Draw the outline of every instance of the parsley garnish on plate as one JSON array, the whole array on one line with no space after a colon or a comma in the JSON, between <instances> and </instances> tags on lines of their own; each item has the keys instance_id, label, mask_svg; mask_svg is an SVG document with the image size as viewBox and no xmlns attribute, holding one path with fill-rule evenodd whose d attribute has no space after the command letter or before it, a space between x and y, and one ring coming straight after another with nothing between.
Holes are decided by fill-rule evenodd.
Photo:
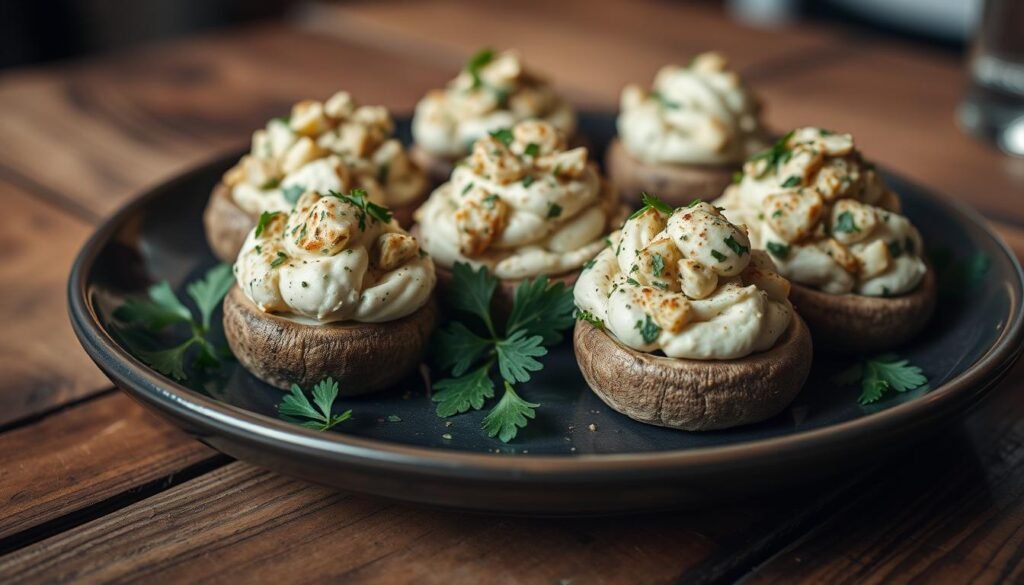
<instances>
[{"instance_id":1,"label":"parsley garnish on plate","mask_svg":"<svg viewBox=\"0 0 1024 585\"><path fill-rule=\"evenodd\" d=\"M179 381L186 380L185 362L191 348L199 348L194 362L201 367L217 367L226 349L215 347L207 337L210 329L213 312L234 283L234 276L229 265L221 264L208 271L202 279L190 283L186 288L187 295L196 305L198 316L181 302L166 280L149 287L146 299L130 298L114 311L113 316L125 326L118 328L118 332L128 348L135 356L154 369ZM173 325L187 325L192 333L188 339L169 348L151 349L157 344L156 337Z\"/></svg>"},{"instance_id":2,"label":"parsley garnish on plate","mask_svg":"<svg viewBox=\"0 0 1024 585\"><path fill-rule=\"evenodd\" d=\"M347 410L337 415L332 414L333 405L338 395L339 388L337 382L329 377L316 384L312 391L313 401L312 405L301 388L296 384L291 385L290 394L286 394L278 406L278 414L282 419L297 423L304 427L321 431L330 430L338 424L351 418L352 410Z\"/></svg>"},{"instance_id":3,"label":"parsley garnish on plate","mask_svg":"<svg viewBox=\"0 0 1024 585\"><path fill-rule=\"evenodd\" d=\"M524 400L515 393L512 384L529 381L533 373L544 367L538 359L547 354L547 347L562 340L562 332L574 323L572 291L561 283L551 284L545 276L522 282L515 292L512 309L502 330L495 322L489 307L498 281L485 267L475 270L467 264L457 262L452 268L454 283L449 292L448 301L452 308L468 318L451 321L435 333L433 359L435 367L451 376L435 382L432 400L437 403L436 412L441 418L483 408L487 400L495 396L495 368L504 385L503 396L485 418L483 429L490 436L506 442L514 438L539 406Z\"/></svg>"},{"instance_id":4,"label":"parsley garnish on plate","mask_svg":"<svg viewBox=\"0 0 1024 585\"><path fill-rule=\"evenodd\" d=\"M357 216L360 230L365 231L366 227L366 220L367 216L381 223L386 224L391 222L392 216L388 208L372 203L367 197L366 190L355 188L347 194L342 194L332 190L327 194L352 204L360 210Z\"/></svg>"},{"instance_id":5,"label":"parsley garnish on plate","mask_svg":"<svg viewBox=\"0 0 1024 585\"><path fill-rule=\"evenodd\" d=\"M891 392L903 393L926 385L928 381L921 368L910 364L909 360L900 358L895 354L890 353L866 359L836 376L836 382L845 385L854 385L859 382L862 391L857 401L862 405L874 404Z\"/></svg>"},{"instance_id":6,"label":"parsley garnish on plate","mask_svg":"<svg viewBox=\"0 0 1024 585\"><path fill-rule=\"evenodd\" d=\"M641 193L642 206L633 213L628 219L632 219L637 218L649 209L653 209L671 216L674 211L672 207L665 203L657 197L646 192Z\"/></svg>"}]
</instances>

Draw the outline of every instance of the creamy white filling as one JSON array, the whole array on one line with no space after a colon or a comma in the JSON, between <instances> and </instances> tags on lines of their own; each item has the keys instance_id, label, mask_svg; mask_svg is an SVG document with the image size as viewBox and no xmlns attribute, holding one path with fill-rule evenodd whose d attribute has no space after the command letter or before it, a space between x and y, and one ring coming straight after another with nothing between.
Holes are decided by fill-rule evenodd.
<instances>
[{"instance_id":1,"label":"creamy white filling","mask_svg":"<svg viewBox=\"0 0 1024 585\"><path fill-rule=\"evenodd\" d=\"M618 134L626 150L639 160L654 164L737 164L764 147L759 118L759 105L734 72L728 70L724 58L714 52L697 56L690 67L666 66L660 70L650 92L632 84L623 90L617 122Z\"/></svg>"},{"instance_id":2,"label":"creamy white filling","mask_svg":"<svg viewBox=\"0 0 1024 585\"><path fill-rule=\"evenodd\" d=\"M265 211L288 211L294 203L296 196L287 197L288 187L299 187L324 193L328 190L348 191L354 188L362 188L375 203L391 207L408 204L426 190L426 175L409 160L403 147L392 135L393 123L387 110L380 106L358 106L347 92L339 92L324 102L305 100L294 105L289 119L274 119L253 134L251 151L224 175L224 181L231 189L232 199L246 212L256 216Z\"/></svg>"},{"instance_id":3,"label":"creamy white filling","mask_svg":"<svg viewBox=\"0 0 1024 585\"><path fill-rule=\"evenodd\" d=\"M655 338L648 341L643 334L643 328L650 316L639 299L644 289L654 289L629 283L629 277L620 270L613 249L607 248L599 254L591 268L584 271L574 288L575 305L603 322L606 329L625 345L639 351L650 352L661 350L666 356L674 358L717 360L739 358L771 348L787 328L792 317L790 303L770 300L766 292L753 285L744 286L738 277L723 279L713 293L704 299L690 300L691 320L678 334L662 328Z\"/></svg>"},{"instance_id":4,"label":"creamy white filling","mask_svg":"<svg viewBox=\"0 0 1024 585\"><path fill-rule=\"evenodd\" d=\"M392 222L386 225L362 213L356 207L330 197L322 197L307 191L286 221L283 213L266 225L258 237L255 228L248 236L234 267L237 282L246 296L263 311L311 319L318 323L349 321L373 323L391 321L413 313L427 302L435 284L434 266L429 256L421 255L414 241Z\"/></svg>"},{"instance_id":5,"label":"creamy white filling","mask_svg":"<svg viewBox=\"0 0 1024 585\"><path fill-rule=\"evenodd\" d=\"M730 220L748 226L753 246L770 252L781 273L792 281L833 294L852 293L869 296L890 296L908 293L918 286L927 271L920 234L907 218L899 214L899 200L855 148L852 136L810 127L795 130L771 149L746 162L741 182L730 186L716 204L722 206Z\"/></svg>"},{"instance_id":6,"label":"creamy white filling","mask_svg":"<svg viewBox=\"0 0 1024 585\"><path fill-rule=\"evenodd\" d=\"M569 137L575 131L576 115L571 105L545 82L523 71L520 61L514 53L506 52L495 56L480 67L476 78L465 69L442 90L433 90L421 99L416 106L412 126L413 137L417 145L425 151L436 156L451 158L458 158L467 154L476 140L499 128L507 128L525 120L539 120L548 122Z\"/></svg>"}]
</instances>

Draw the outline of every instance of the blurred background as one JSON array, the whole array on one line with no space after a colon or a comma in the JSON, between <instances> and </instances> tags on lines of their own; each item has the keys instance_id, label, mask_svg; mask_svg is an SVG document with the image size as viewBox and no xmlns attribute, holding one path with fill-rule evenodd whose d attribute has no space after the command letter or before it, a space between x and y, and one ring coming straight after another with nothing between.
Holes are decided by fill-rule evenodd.
<instances>
[{"instance_id":1,"label":"blurred background","mask_svg":"<svg viewBox=\"0 0 1024 585\"><path fill-rule=\"evenodd\" d=\"M4 0L0 5L0 67L7 68L129 48L159 40L189 35L246 22L297 17L312 4L295 0L51 0ZM757 27L779 27L797 21L811 21L827 23L857 32L896 36L953 52L964 50L980 17L981 0L728 0L724 2L709 2L705 4L722 4L731 17L744 24Z\"/></svg>"}]
</instances>

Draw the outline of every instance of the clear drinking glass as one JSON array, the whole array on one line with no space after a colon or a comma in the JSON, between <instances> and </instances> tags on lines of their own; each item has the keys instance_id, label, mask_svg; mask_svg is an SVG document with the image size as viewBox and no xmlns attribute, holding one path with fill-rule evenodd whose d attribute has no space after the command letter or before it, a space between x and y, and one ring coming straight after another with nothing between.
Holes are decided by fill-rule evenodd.
<instances>
[{"instance_id":1,"label":"clear drinking glass","mask_svg":"<svg viewBox=\"0 0 1024 585\"><path fill-rule=\"evenodd\" d=\"M970 86L967 95L957 112L961 126L971 133L993 142L1005 152L1024 157L1024 0L986 0L979 28L973 45L969 62Z\"/></svg>"}]
</instances>

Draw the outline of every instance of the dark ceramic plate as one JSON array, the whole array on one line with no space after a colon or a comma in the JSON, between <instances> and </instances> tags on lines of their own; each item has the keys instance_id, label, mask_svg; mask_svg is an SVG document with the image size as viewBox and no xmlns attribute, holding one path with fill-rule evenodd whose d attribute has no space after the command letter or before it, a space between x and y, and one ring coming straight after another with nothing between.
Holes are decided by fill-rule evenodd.
<instances>
[{"instance_id":1,"label":"dark ceramic plate","mask_svg":"<svg viewBox=\"0 0 1024 585\"><path fill-rule=\"evenodd\" d=\"M610 410L590 392L579 372L569 342L551 352L544 370L520 390L525 398L543 404L536 420L509 445L487 438L480 430L481 412L440 420L417 375L382 395L346 401L356 415L337 432L319 433L279 420L274 414L282 393L260 382L232 362L216 377L193 372L182 385L151 370L118 344L111 328L112 312L127 296L140 294L153 282L166 279L178 290L216 263L203 238L200 215L210 190L239 153L233 153L144 194L112 217L84 246L69 279L71 322L87 352L118 386L213 447L235 457L312 481L403 500L478 510L554 514L619 512L682 505L733 495L747 495L821 478L881 457L895 445L906 445L961 416L997 383L1020 353L1022 336L1022 271L1011 253L974 212L893 176L887 177L903 197L905 209L931 246L944 247L946 294L929 328L900 353L924 369L932 389L906 393L867 408L857 404L858 389L836 385L833 376L855 360L819 358L801 395L782 414L760 424L719 432L689 433L640 424ZM615 131L610 114L583 116L581 128L599 152ZM965 274L984 275L973 286ZM399 130L408 138L408 121Z\"/></svg>"}]
</instances>

